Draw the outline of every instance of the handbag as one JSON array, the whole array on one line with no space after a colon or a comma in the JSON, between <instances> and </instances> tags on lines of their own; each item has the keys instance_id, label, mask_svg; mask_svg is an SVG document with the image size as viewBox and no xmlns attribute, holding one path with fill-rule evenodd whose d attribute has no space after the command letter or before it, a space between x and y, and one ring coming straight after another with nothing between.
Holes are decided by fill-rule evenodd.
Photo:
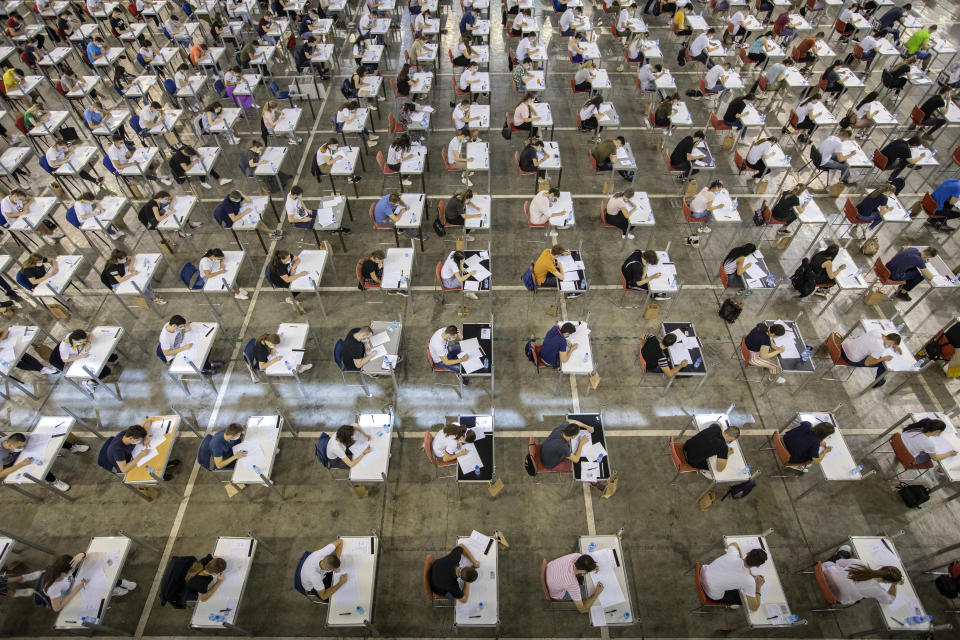
<instances>
[{"instance_id":1,"label":"handbag","mask_svg":"<svg viewBox=\"0 0 960 640\"><path fill-rule=\"evenodd\" d=\"M444 237L446 234L446 230L443 222L438 214L433 223L433 229L438 237Z\"/></svg>"},{"instance_id":2,"label":"handbag","mask_svg":"<svg viewBox=\"0 0 960 640\"><path fill-rule=\"evenodd\" d=\"M506 140L510 140L512 137L512 129L509 123L505 118L505 123L501 131L501 136Z\"/></svg>"}]
</instances>

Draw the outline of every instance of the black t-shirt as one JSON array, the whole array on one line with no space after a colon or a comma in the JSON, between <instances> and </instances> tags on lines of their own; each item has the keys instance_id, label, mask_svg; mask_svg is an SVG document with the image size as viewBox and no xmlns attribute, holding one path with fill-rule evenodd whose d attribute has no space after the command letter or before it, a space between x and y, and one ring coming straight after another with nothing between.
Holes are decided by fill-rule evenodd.
<instances>
[{"instance_id":1,"label":"black t-shirt","mask_svg":"<svg viewBox=\"0 0 960 640\"><path fill-rule=\"evenodd\" d=\"M158 202L154 199L149 199L138 211L137 218L148 230L156 229L158 223L158 219L157 215L161 213L161 208ZM157 212L153 212L155 208Z\"/></svg>"},{"instance_id":2,"label":"black t-shirt","mask_svg":"<svg viewBox=\"0 0 960 640\"><path fill-rule=\"evenodd\" d=\"M411 84L408 80L397 78L397 90L400 95L405 96L409 95L411 88Z\"/></svg>"},{"instance_id":3,"label":"black t-shirt","mask_svg":"<svg viewBox=\"0 0 960 640\"><path fill-rule=\"evenodd\" d=\"M290 275L290 269L293 263L278 263L271 261L269 268L270 282L278 288L285 288L289 289L290 283L283 280L281 276L286 276Z\"/></svg>"},{"instance_id":4,"label":"black t-shirt","mask_svg":"<svg viewBox=\"0 0 960 640\"><path fill-rule=\"evenodd\" d=\"M825 273L824 263L833 259L834 258L829 257L824 250L813 255L810 260L810 266L818 273Z\"/></svg>"},{"instance_id":5,"label":"black t-shirt","mask_svg":"<svg viewBox=\"0 0 960 640\"><path fill-rule=\"evenodd\" d=\"M528 145L520 152L519 159L519 163L520 169L526 172L530 172L537 171L537 167L532 163L537 157L537 150L534 146Z\"/></svg>"},{"instance_id":6,"label":"black t-shirt","mask_svg":"<svg viewBox=\"0 0 960 640\"><path fill-rule=\"evenodd\" d=\"M737 98L730 103L724 115L723 120L728 122L732 122L736 120L738 114L743 112L747 102L742 98Z\"/></svg>"},{"instance_id":7,"label":"black t-shirt","mask_svg":"<svg viewBox=\"0 0 960 640\"><path fill-rule=\"evenodd\" d=\"M258 340L254 342L253 351L254 363L258 366L262 363L266 362L270 360L270 348L264 343Z\"/></svg>"},{"instance_id":8,"label":"black t-shirt","mask_svg":"<svg viewBox=\"0 0 960 640\"><path fill-rule=\"evenodd\" d=\"M213 581L213 576L205 575L195 575L186 582L186 587L188 596L195 596L198 594L204 594L209 590L211 582Z\"/></svg>"},{"instance_id":9,"label":"black t-shirt","mask_svg":"<svg viewBox=\"0 0 960 640\"><path fill-rule=\"evenodd\" d=\"M641 354L646 365L647 372L660 372L662 368L670 366L669 360L660 345L659 339L655 336L648 336L641 348Z\"/></svg>"},{"instance_id":10,"label":"black t-shirt","mask_svg":"<svg viewBox=\"0 0 960 640\"><path fill-rule=\"evenodd\" d=\"M458 546L447 555L436 560L431 568L430 575L430 582L431 590L438 595L444 595L449 593L458 599L464 595L455 572L459 565L462 554L462 549Z\"/></svg>"},{"instance_id":11,"label":"black t-shirt","mask_svg":"<svg viewBox=\"0 0 960 640\"><path fill-rule=\"evenodd\" d=\"M169 162L172 174L177 178L183 178L185 175L185 171L182 166L184 164L189 165L192 159L182 152L182 150L177 150L172 155Z\"/></svg>"},{"instance_id":12,"label":"black t-shirt","mask_svg":"<svg viewBox=\"0 0 960 640\"><path fill-rule=\"evenodd\" d=\"M715 455L720 459L726 459L728 455L728 445L724 439L722 429L719 424L715 423L689 439L683 446L684 455L688 464L699 469L708 469L707 459Z\"/></svg>"},{"instance_id":13,"label":"black t-shirt","mask_svg":"<svg viewBox=\"0 0 960 640\"><path fill-rule=\"evenodd\" d=\"M642 250L636 250L627 257L621 268L621 272L626 280L627 286L636 286L635 283L643 278L643 270L644 266L642 262Z\"/></svg>"},{"instance_id":14,"label":"black t-shirt","mask_svg":"<svg viewBox=\"0 0 960 640\"><path fill-rule=\"evenodd\" d=\"M356 371L358 370L353 361L361 359L366 355L365 345L353 336L359 330L359 326L350 330L343 343L343 347L341 356L344 369L350 371Z\"/></svg>"},{"instance_id":15,"label":"black t-shirt","mask_svg":"<svg viewBox=\"0 0 960 640\"><path fill-rule=\"evenodd\" d=\"M361 265L361 274L364 279L371 280L374 273L379 279L382 275L382 268L374 261L366 258Z\"/></svg>"},{"instance_id":16,"label":"black t-shirt","mask_svg":"<svg viewBox=\"0 0 960 640\"><path fill-rule=\"evenodd\" d=\"M920 105L920 109L923 113L925 117L929 117L935 110L947 106L942 96L938 95L935 95L925 101Z\"/></svg>"},{"instance_id":17,"label":"black t-shirt","mask_svg":"<svg viewBox=\"0 0 960 640\"><path fill-rule=\"evenodd\" d=\"M799 425L783 434L783 441L785 446L790 454L789 463L800 464L809 462L819 455L820 446L820 442L814 433L810 422L804 421Z\"/></svg>"},{"instance_id":18,"label":"black t-shirt","mask_svg":"<svg viewBox=\"0 0 960 640\"><path fill-rule=\"evenodd\" d=\"M759 352L762 346L772 347L772 342L770 336L765 332L766 328L765 324L759 323L746 336L744 341L748 350L752 352Z\"/></svg>"},{"instance_id":19,"label":"black t-shirt","mask_svg":"<svg viewBox=\"0 0 960 640\"><path fill-rule=\"evenodd\" d=\"M465 203L456 197L452 197L446 201L445 217L448 222L454 223L458 223L465 212Z\"/></svg>"},{"instance_id":20,"label":"black t-shirt","mask_svg":"<svg viewBox=\"0 0 960 640\"><path fill-rule=\"evenodd\" d=\"M23 267L21 270L25 278L30 279L39 279L45 276L47 272L46 264L48 264L48 260L44 259L42 263L31 267Z\"/></svg>"},{"instance_id":21,"label":"black t-shirt","mask_svg":"<svg viewBox=\"0 0 960 640\"><path fill-rule=\"evenodd\" d=\"M125 275L125 265L118 263L109 263L101 273L101 282L107 287L112 288L118 284L118 279Z\"/></svg>"},{"instance_id":22,"label":"black t-shirt","mask_svg":"<svg viewBox=\"0 0 960 640\"><path fill-rule=\"evenodd\" d=\"M687 136L680 140L670 155L670 161L673 166L679 166L688 161L686 156L693 151L695 144L692 136Z\"/></svg>"},{"instance_id":23,"label":"black t-shirt","mask_svg":"<svg viewBox=\"0 0 960 640\"><path fill-rule=\"evenodd\" d=\"M896 160L904 161L910 157L910 149L906 139L897 139L888 144L882 151L883 155L887 157L889 164Z\"/></svg>"},{"instance_id":24,"label":"black t-shirt","mask_svg":"<svg viewBox=\"0 0 960 640\"><path fill-rule=\"evenodd\" d=\"M774 219L785 222L790 221L796 218L796 214L794 208L800 206L800 200L797 195L783 196L774 206L771 212Z\"/></svg>"}]
</instances>

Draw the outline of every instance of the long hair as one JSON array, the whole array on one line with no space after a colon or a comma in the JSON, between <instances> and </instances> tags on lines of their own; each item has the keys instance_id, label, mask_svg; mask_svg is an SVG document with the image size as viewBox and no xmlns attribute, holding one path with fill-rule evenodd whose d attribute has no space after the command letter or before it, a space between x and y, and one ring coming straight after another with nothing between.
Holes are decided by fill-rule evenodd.
<instances>
[{"instance_id":1,"label":"long hair","mask_svg":"<svg viewBox=\"0 0 960 640\"><path fill-rule=\"evenodd\" d=\"M43 572L41 584L41 590L46 591L63 574L69 570L72 557L68 555L61 555L52 561Z\"/></svg>"},{"instance_id":2,"label":"long hair","mask_svg":"<svg viewBox=\"0 0 960 640\"><path fill-rule=\"evenodd\" d=\"M849 578L854 582L863 582L879 578L885 582L892 583L898 583L902 578L902 573L897 567L889 566L885 566L879 569L873 569L865 565L857 564L848 568L847 573Z\"/></svg>"},{"instance_id":3,"label":"long hair","mask_svg":"<svg viewBox=\"0 0 960 640\"><path fill-rule=\"evenodd\" d=\"M756 247L753 243L748 243L734 248L730 250L723 260L724 264L742 257L750 255L756 251Z\"/></svg>"}]
</instances>

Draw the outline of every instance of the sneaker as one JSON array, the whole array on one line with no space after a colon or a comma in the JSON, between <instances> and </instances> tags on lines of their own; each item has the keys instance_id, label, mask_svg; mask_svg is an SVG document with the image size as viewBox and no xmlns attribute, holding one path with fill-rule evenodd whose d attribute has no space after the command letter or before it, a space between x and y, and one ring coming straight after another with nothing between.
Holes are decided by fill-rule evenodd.
<instances>
[{"instance_id":1,"label":"sneaker","mask_svg":"<svg viewBox=\"0 0 960 640\"><path fill-rule=\"evenodd\" d=\"M182 239L190 238L194 234L180 230L178 230L177 235Z\"/></svg>"},{"instance_id":2,"label":"sneaker","mask_svg":"<svg viewBox=\"0 0 960 640\"><path fill-rule=\"evenodd\" d=\"M108 232L108 235L113 239L118 239L124 237L126 234L126 232L120 230L116 230L112 232Z\"/></svg>"},{"instance_id":3,"label":"sneaker","mask_svg":"<svg viewBox=\"0 0 960 640\"><path fill-rule=\"evenodd\" d=\"M72 453L77 454L82 453L89 451L90 447L84 444L75 444L68 450Z\"/></svg>"},{"instance_id":4,"label":"sneaker","mask_svg":"<svg viewBox=\"0 0 960 640\"><path fill-rule=\"evenodd\" d=\"M195 229L196 229L202 226L204 222L196 221L193 221L189 222L189 224L190 228Z\"/></svg>"},{"instance_id":5,"label":"sneaker","mask_svg":"<svg viewBox=\"0 0 960 640\"><path fill-rule=\"evenodd\" d=\"M65 237L65 234L59 231L56 231L50 235L50 238L57 240L61 239Z\"/></svg>"},{"instance_id":6,"label":"sneaker","mask_svg":"<svg viewBox=\"0 0 960 640\"><path fill-rule=\"evenodd\" d=\"M873 384L872 387L873 389L879 388L885 385L886 383L886 379L881 379L881 380Z\"/></svg>"},{"instance_id":7,"label":"sneaker","mask_svg":"<svg viewBox=\"0 0 960 640\"><path fill-rule=\"evenodd\" d=\"M551 229L548 233L549 237L557 237L558 235L558 231L557 233L556 229Z\"/></svg>"},{"instance_id":8,"label":"sneaker","mask_svg":"<svg viewBox=\"0 0 960 640\"><path fill-rule=\"evenodd\" d=\"M236 293L234 297L239 300L247 300L249 297L248 293L244 290L240 290L240 291Z\"/></svg>"},{"instance_id":9,"label":"sneaker","mask_svg":"<svg viewBox=\"0 0 960 640\"><path fill-rule=\"evenodd\" d=\"M622 239L635 239L635 235L630 233L625 234L627 235L622 236Z\"/></svg>"},{"instance_id":10,"label":"sneaker","mask_svg":"<svg viewBox=\"0 0 960 640\"><path fill-rule=\"evenodd\" d=\"M468 234L464 236L464 240L468 242L471 242L476 240L477 239L473 236Z\"/></svg>"},{"instance_id":11,"label":"sneaker","mask_svg":"<svg viewBox=\"0 0 960 640\"><path fill-rule=\"evenodd\" d=\"M221 178L219 181L219 186L223 186L232 182L233 180L234 179L226 178Z\"/></svg>"},{"instance_id":12,"label":"sneaker","mask_svg":"<svg viewBox=\"0 0 960 640\"><path fill-rule=\"evenodd\" d=\"M476 300L479 298L478 297L475 293L471 292L465 292L464 295L467 298L472 300Z\"/></svg>"},{"instance_id":13,"label":"sneaker","mask_svg":"<svg viewBox=\"0 0 960 640\"><path fill-rule=\"evenodd\" d=\"M386 101L386 100L385 96L381 95L378 96L378 101L382 101L380 102Z\"/></svg>"},{"instance_id":14,"label":"sneaker","mask_svg":"<svg viewBox=\"0 0 960 640\"><path fill-rule=\"evenodd\" d=\"M91 395L94 394L97 387L97 383L95 381L87 379L82 382L82 385Z\"/></svg>"},{"instance_id":15,"label":"sneaker","mask_svg":"<svg viewBox=\"0 0 960 640\"><path fill-rule=\"evenodd\" d=\"M380 137L375 135L372 135L368 136L368 141L373 143L377 142L380 138Z\"/></svg>"},{"instance_id":16,"label":"sneaker","mask_svg":"<svg viewBox=\"0 0 960 640\"><path fill-rule=\"evenodd\" d=\"M782 376L779 376L775 381L776 384L784 384L788 381Z\"/></svg>"},{"instance_id":17,"label":"sneaker","mask_svg":"<svg viewBox=\"0 0 960 640\"><path fill-rule=\"evenodd\" d=\"M283 238L283 231L279 229L272 231L269 236L271 240L279 240Z\"/></svg>"},{"instance_id":18,"label":"sneaker","mask_svg":"<svg viewBox=\"0 0 960 640\"><path fill-rule=\"evenodd\" d=\"M128 593L128 590L118 586L113 588L112 592L112 596L117 597L125 595Z\"/></svg>"},{"instance_id":19,"label":"sneaker","mask_svg":"<svg viewBox=\"0 0 960 640\"><path fill-rule=\"evenodd\" d=\"M462 177L461 180L462 184L463 184L468 187L472 187L473 185L472 181L471 181L466 177Z\"/></svg>"},{"instance_id":20,"label":"sneaker","mask_svg":"<svg viewBox=\"0 0 960 640\"><path fill-rule=\"evenodd\" d=\"M793 232L787 228L782 228L777 231L777 234L785 236L789 236L793 235Z\"/></svg>"},{"instance_id":21,"label":"sneaker","mask_svg":"<svg viewBox=\"0 0 960 640\"><path fill-rule=\"evenodd\" d=\"M292 297L288 297L283 301L287 304L289 304L294 305L295 303L294 299Z\"/></svg>"},{"instance_id":22,"label":"sneaker","mask_svg":"<svg viewBox=\"0 0 960 640\"><path fill-rule=\"evenodd\" d=\"M131 591L137 588L137 583L128 580L122 579L119 582L119 586L127 591Z\"/></svg>"},{"instance_id":23,"label":"sneaker","mask_svg":"<svg viewBox=\"0 0 960 640\"><path fill-rule=\"evenodd\" d=\"M167 186L172 186L173 182L168 178L164 177L160 177L159 180L162 183Z\"/></svg>"},{"instance_id":24,"label":"sneaker","mask_svg":"<svg viewBox=\"0 0 960 640\"><path fill-rule=\"evenodd\" d=\"M401 179L401 184L403 184L405 186L411 186L413 182L408 179L404 178L405 179Z\"/></svg>"},{"instance_id":25,"label":"sneaker","mask_svg":"<svg viewBox=\"0 0 960 640\"><path fill-rule=\"evenodd\" d=\"M703 234L707 234L711 232L712 230L707 226L706 225L698 227L698 232Z\"/></svg>"},{"instance_id":26,"label":"sneaker","mask_svg":"<svg viewBox=\"0 0 960 640\"><path fill-rule=\"evenodd\" d=\"M62 492L68 492L71 488L69 484L66 483L61 480L57 479L52 482L52 486Z\"/></svg>"},{"instance_id":27,"label":"sneaker","mask_svg":"<svg viewBox=\"0 0 960 640\"><path fill-rule=\"evenodd\" d=\"M58 370L52 367L48 366L45 366L41 369L40 373L44 375L52 375L58 373Z\"/></svg>"},{"instance_id":28,"label":"sneaker","mask_svg":"<svg viewBox=\"0 0 960 640\"><path fill-rule=\"evenodd\" d=\"M909 302L910 301L912 301L912 298L907 292L903 291L898 291L895 295L898 299Z\"/></svg>"},{"instance_id":29,"label":"sneaker","mask_svg":"<svg viewBox=\"0 0 960 640\"><path fill-rule=\"evenodd\" d=\"M298 373L304 373L310 370L313 366L313 364L302 364L298 366Z\"/></svg>"},{"instance_id":30,"label":"sneaker","mask_svg":"<svg viewBox=\"0 0 960 640\"><path fill-rule=\"evenodd\" d=\"M174 476L170 473L164 473L163 476L163 480L167 482L172 481L173 477Z\"/></svg>"},{"instance_id":31,"label":"sneaker","mask_svg":"<svg viewBox=\"0 0 960 640\"><path fill-rule=\"evenodd\" d=\"M202 181L200 183L203 188L208 190L212 189L212 184L211 186L208 182Z\"/></svg>"},{"instance_id":32,"label":"sneaker","mask_svg":"<svg viewBox=\"0 0 960 640\"><path fill-rule=\"evenodd\" d=\"M827 297L828 295L827 289L822 287L818 287L813 290L814 295L817 295L821 297Z\"/></svg>"}]
</instances>

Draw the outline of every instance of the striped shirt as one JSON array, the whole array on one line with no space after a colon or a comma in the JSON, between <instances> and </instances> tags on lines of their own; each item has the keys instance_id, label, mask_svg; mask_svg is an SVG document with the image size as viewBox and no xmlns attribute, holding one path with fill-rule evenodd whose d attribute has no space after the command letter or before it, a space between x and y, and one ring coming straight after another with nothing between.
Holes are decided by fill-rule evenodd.
<instances>
[{"instance_id":1,"label":"striped shirt","mask_svg":"<svg viewBox=\"0 0 960 640\"><path fill-rule=\"evenodd\" d=\"M565 594L569 594L573 601L582 601L580 587L574 571L574 564L581 554L577 553L572 553L560 557L547 564L546 571L546 582L551 598L557 600L563 599Z\"/></svg>"}]
</instances>

